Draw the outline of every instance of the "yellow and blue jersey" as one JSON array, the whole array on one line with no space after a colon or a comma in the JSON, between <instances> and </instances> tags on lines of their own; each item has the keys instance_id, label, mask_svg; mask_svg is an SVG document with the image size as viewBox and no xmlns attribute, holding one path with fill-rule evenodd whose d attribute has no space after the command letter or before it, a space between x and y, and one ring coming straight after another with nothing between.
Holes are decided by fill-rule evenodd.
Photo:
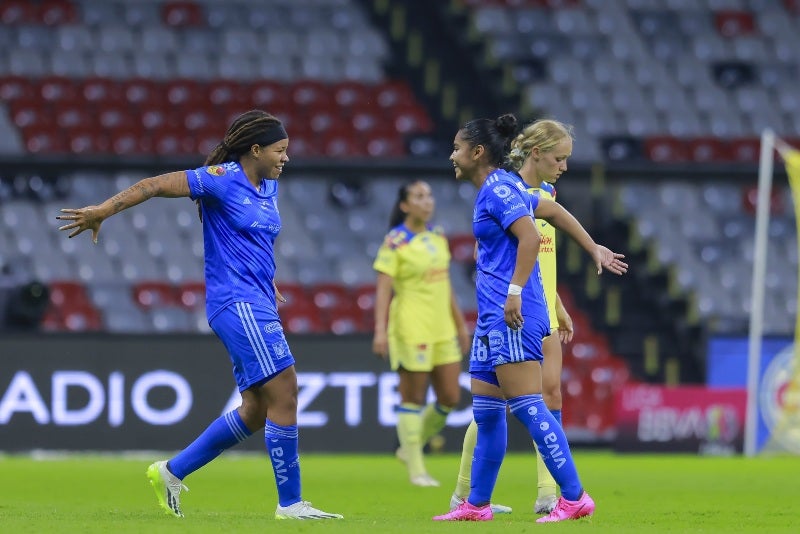
<instances>
[{"instance_id":1,"label":"yellow and blue jersey","mask_svg":"<svg viewBox=\"0 0 800 534\"><path fill-rule=\"evenodd\" d=\"M542 235L542 239L539 251L538 260L550 318L551 329L555 329L559 326L556 314L557 274L556 247L556 229L543 219L536 219L537 227ZM538 197L554 201L556 200L556 191L553 185L547 182L542 182L540 186L535 188L529 188L528 192Z\"/></svg>"},{"instance_id":2,"label":"yellow and blue jersey","mask_svg":"<svg viewBox=\"0 0 800 534\"><path fill-rule=\"evenodd\" d=\"M394 294L390 306L388 321L388 335L407 344L426 344L455 338L456 330L451 307L451 288L449 276L450 255L448 241L439 228L434 228L415 234L403 225L398 225L387 234L372 267L377 271L392 277Z\"/></svg>"}]
</instances>

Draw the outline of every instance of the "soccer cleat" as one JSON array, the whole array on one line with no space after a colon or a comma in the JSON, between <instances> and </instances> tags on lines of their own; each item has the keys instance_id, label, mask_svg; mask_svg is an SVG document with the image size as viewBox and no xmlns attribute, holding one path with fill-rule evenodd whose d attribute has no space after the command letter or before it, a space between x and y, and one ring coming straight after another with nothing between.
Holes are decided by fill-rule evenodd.
<instances>
[{"instance_id":1,"label":"soccer cleat","mask_svg":"<svg viewBox=\"0 0 800 534\"><path fill-rule=\"evenodd\" d=\"M493 518L492 508L490 504L478 507L472 505L468 501L464 500L457 507L446 514L433 517L433 521L491 521Z\"/></svg>"},{"instance_id":2,"label":"soccer cleat","mask_svg":"<svg viewBox=\"0 0 800 534\"><path fill-rule=\"evenodd\" d=\"M314 520L323 519L343 519L343 515L324 512L313 507L310 502L304 501L300 501L286 507L278 505L275 514L276 519Z\"/></svg>"},{"instance_id":3,"label":"soccer cleat","mask_svg":"<svg viewBox=\"0 0 800 534\"><path fill-rule=\"evenodd\" d=\"M426 473L421 474L410 477L410 481L413 485L423 487L439 487L440 485L439 481L436 480Z\"/></svg>"},{"instance_id":4,"label":"soccer cleat","mask_svg":"<svg viewBox=\"0 0 800 534\"><path fill-rule=\"evenodd\" d=\"M512 513L512 508L504 505L491 503L491 509L494 515L501 514L508 514ZM454 493L451 497L450 504L450 509L451 511L455 509L466 500L461 498Z\"/></svg>"},{"instance_id":5,"label":"soccer cleat","mask_svg":"<svg viewBox=\"0 0 800 534\"><path fill-rule=\"evenodd\" d=\"M182 489L188 491L187 487L167 469L167 461L160 461L152 464L147 469L146 474L156 494L159 504L164 511L169 515L180 518L185 517L180 508L180 493Z\"/></svg>"},{"instance_id":6,"label":"soccer cleat","mask_svg":"<svg viewBox=\"0 0 800 534\"><path fill-rule=\"evenodd\" d=\"M555 495L545 495L536 499L534 506L534 514L547 514L551 513L554 509L557 503L558 497Z\"/></svg>"},{"instance_id":7,"label":"soccer cleat","mask_svg":"<svg viewBox=\"0 0 800 534\"><path fill-rule=\"evenodd\" d=\"M559 498L555 507L551 513L536 520L537 523L556 522L590 516L595 512L595 503L585 490L578 501L570 501L564 498L563 496Z\"/></svg>"}]
</instances>

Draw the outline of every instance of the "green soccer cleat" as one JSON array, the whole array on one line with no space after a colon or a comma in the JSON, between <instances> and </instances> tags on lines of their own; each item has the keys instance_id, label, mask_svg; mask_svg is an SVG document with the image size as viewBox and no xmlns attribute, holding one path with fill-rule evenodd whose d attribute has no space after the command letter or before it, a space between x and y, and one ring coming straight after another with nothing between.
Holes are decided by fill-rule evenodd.
<instances>
[{"instance_id":1,"label":"green soccer cleat","mask_svg":"<svg viewBox=\"0 0 800 534\"><path fill-rule=\"evenodd\" d=\"M147 477L155 492L160 506L168 515L179 518L185 517L180 508L180 493L182 489L188 491L187 487L167 469L167 461L160 461L154 463L149 466L146 473Z\"/></svg>"}]
</instances>

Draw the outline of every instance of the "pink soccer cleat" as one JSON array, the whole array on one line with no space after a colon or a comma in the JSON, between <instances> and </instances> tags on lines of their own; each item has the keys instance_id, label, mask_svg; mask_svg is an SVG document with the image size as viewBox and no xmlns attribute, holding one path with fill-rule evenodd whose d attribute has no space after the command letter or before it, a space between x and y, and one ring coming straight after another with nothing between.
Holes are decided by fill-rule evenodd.
<instances>
[{"instance_id":1,"label":"pink soccer cleat","mask_svg":"<svg viewBox=\"0 0 800 534\"><path fill-rule=\"evenodd\" d=\"M555 507L551 513L536 520L537 523L556 522L590 516L594 513L595 507L595 503L585 490L578 501L570 501L560 496Z\"/></svg>"},{"instance_id":2,"label":"pink soccer cleat","mask_svg":"<svg viewBox=\"0 0 800 534\"><path fill-rule=\"evenodd\" d=\"M490 521L494 518L490 503L479 507L474 506L465 500L454 509L446 514L433 517L433 521Z\"/></svg>"}]
</instances>

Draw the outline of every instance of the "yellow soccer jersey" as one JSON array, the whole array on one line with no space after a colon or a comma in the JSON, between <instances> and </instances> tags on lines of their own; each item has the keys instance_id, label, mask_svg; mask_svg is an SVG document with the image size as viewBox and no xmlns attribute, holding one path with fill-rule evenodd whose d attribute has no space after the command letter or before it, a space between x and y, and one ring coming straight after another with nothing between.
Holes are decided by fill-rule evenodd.
<instances>
[{"instance_id":1,"label":"yellow soccer jersey","mask_svg":"<svg viewBox=\"0 0 800 534\"><path fill-rule=\"evenodd\" d=\"M556 250L556 231L554 227L542 219L536 219L536 224L542 236L538 259L550 318L551 329L558 328L558 321L556 313L557 273ZM556 191L552 184L543 181L539 188L529 188L528 192L541 198L555 201Z\"/></svg>"},{"instance_id":2,"label":"yellow soccer jersey","mask_svg":"<svg viewBox=\"0 0 800 534\"><path fill-rule=\"evenodd\" d=\"M378 252L373 267L377 271L392 276L394 294L390 306L388 321L388 335L406 344L426 344L454 338L457 333L452 315L449 273L450 255L448 241L439 229L429 229L418 234L411 233L403 224L389 231Z\"/></svg>"}]
</instances>

